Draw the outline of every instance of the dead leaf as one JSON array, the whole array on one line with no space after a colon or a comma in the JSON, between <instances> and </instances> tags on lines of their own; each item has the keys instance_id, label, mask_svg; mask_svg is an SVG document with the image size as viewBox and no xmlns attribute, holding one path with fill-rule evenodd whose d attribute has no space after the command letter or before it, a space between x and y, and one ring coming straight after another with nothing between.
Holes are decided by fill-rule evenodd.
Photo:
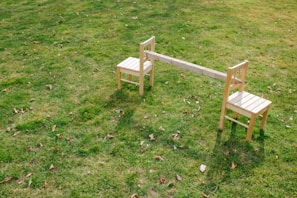
<instances>
[{"instance_id":1,"label":"dead leaf","mask_svg":"<svg viewBox=\"0 0 297 198\"><path fill-rule=\"evenodd\" d=\"M165 130L161 125L158 129L162 131L166 131Z\"/></svg>"},{"instance_id":2,"label":"dead leaf","mask_svg":"<svg viewBox=\"0 0 297 198\"><path fill-rule=\"evenodd\" d=\"M140 146L143 146L145 142L146 141L141 141L140 144Z\"/></svg>"},{"instance_id":3,"label":"dead leaf","mask_svg":"<svg viewBox=\"0 0 297 198\"><path fill-rule=\"evenodd\" d=\"M233 162L232 162L231 167L231 169L234 169L238 166Z\"/></svg>"},{"instance_id":4,"label":"dead leaf","mask_svg":"<svg viewBox=\"0 0 297 198\"><path fill-rule=\"evenodd\" d=\"M190 110L186 109L182 112L185 114L190 114L191 113Z\"/></svg>"},{"instance_id":5,"label":"dead leaf","mask_svg":"<svg viewBox=\"0 0 297 198\"><path fill-rule=\"evenodd\" d=\"M177 173L176 175L176 179L177 181L181 181L182 180L181 175L180 177Z\"/></svg>"},{"instance_id":6,"label":"dead leaf","mask_svg":"<svg viewBox=\"0 0 297 198\"><path fill-rule=\"evenodd\" d=\"M54 147L53 151L56 152L60 151L59 150L59 148L58 147Z\"/></svg>"},{"instance_id":7,"label":"dead leaf","mask_svg":"<svg viewBox=\"0 0 297 198\"><path fill-rule=\"evenodd\" d=\"M176 182L174 181L169 181L167 185L169 187L173 187L174 186Z\"/></svg>"},{"instance_id":8,"label":"dead leaf","mask_svg":"<svg viewBox=\"0 0 297 198\"><path fill-rule=\"evenodd\" d=\"M171 136L174 140L178 140L179 138L179 134L177 133L173 134Z\"/></svg>"},{"instance_id":9,"label":"dead leaf","mask_svg":"<svg viewBox=\"0 0 297 198\"><path fill-rule=\"evenodd\" d=\"M106 139L112 139L116 136L110 134L109 133L106 137Z\"/></svg>"},{"instance_id":10,"label":"dead leaf","mask_svg":"<svg viewBox=\"0 0 297 198\"><path fill-rule=\"evenodd\" d=\"M166 182L166 178L165 177L161 177L160 179L159 177L159 184L164 184Z\"/></svg>"},{"instance_id":11,"label":"dead leaf","mask_svg":"<svg viewBox=\"0 0 297 198\"><path fill-rule=\"evenodd\" d=\"M148 119L149 118L148 115L144 115L144 119Z\"/></svg>"},{"instance_id":12,"label":"dead leaf","mask_svg":"<svg viewBox=\"0 0 297 198\"><path fill-rule=\"evenodd\" d=\"M11 130L10 126L9 128L8 126L6 129L6 132L10 132Z\"/></svg>"},{"instance_id":13,"label":"dead leaf","mask_svg":"<svg viewBox=\"0 0 297 198\"><path fill-rule=\"evenodd\" d=\"M153 134L150 134L149 137L150 141L154 141L155 139Z\"/></svg>"},{"instance_id":14,"label":"dead leaf","mask_svg":"<svg viewBox=\"0 0 297 198\"><path fill-rule=\"evenodd\" d=\"M15 137L20 134L20 131L16 131L13 135L13 137Z\"/></svg>"},{"instance_id":15,"label":"dead leaf","mask_svg":"<svg viewBox=\"0 0 297 198\"><path fill-rule=\"evenodd\" d=\"M0 184L3 184L8 182L14 178L10 176L9 176L5 178L0 182Z\"/></svg>"},{"instance_id":16,"label":"dead leaf","mask_svg":"<svg viewBox=\"0 0 297 198\"><path fill-rule=\"evenodd\" d=\"M32 183L32 179L30 179L28 183L28 187L30 187Z\"/></svg>"},{"instance_id":17,"label":"dead leaf","mask_svg":"<svg viewBox=\"0 0 297 198\"><path fill-rule=\"evenodd\" d=\"M32 173L27 173L29 174L25 175L26 178L30 177L34 174Z\"/></svg>"},{"instance_id":18,"label":"dead leaf","mask_svg":"<svg viewBox=\"0 0 297 198\"><path fill-rule=\"evenodd\" d=\"M50 171L54 171L55 170L55 166L52 164L51 164L49 169Z\"/></svg>"},{"instance_id":19,"label":"dead leaf","mask_svg":"<svg viewBox=\"0 0 297 198\"><path fill-rule=\"evenodd\" d=\"M154 156L153 159L160 161L165 161L163 160L165 159L160 156Z\"/></svg>"},{"instance_id":20,"label":"dead leaf","mask_svg":"<svg viewBox=\"0 0 297 198\"><path fill-rule=\"evenodd\" d=\"M60 134L56 134L56 137L59 139L63 138L62 137L62 135Z\"/></svg>"},{"instance_id":21,"label":"dead leaf","mask_svg":"<svg viewBox=\"0 0 297 198\"><path fill-rule=\"evenodd\" d=\"M202 193L202 196L205 198L209 198L210 196L204 193Z\"/></svg>"},{"instance_id":22,"label":"dead leaf","mask_svg":"<svg viewBox=\"0 0 297 198\"><path fill-rule=\"evenodd\" d=\"M32 146L28 146L27 148L29 151L33 151L33 147Z\"/></svg>"},{"instance_id":23,"label":"dead leaf","mask_svg":"<svg viewBox=\"0 0 297 198\"><path fill-rule=\"evenodd\" d=\"M174 188L171 189L167 191L169 195L170 194L171 195L175 193L176 191L176 189L172 189ZM170 196L169 198L173 197L174 196Z\"/></svg>"},{"instance_id":24,"label":"dead leaf","mask_svg":"<svg viewBox=\"0 0 297 198\"><path fill-rule=\"evenodd\" d=\"M199 171L203 173L207 170L206 169L207 166L203 164L201 164L199 170L201 170Z\"/></svg>"},{"instance_id":25,"label":"dead leaf","mask_svg":"<svg viewBox=\"0 0 297 198\"><path fill-rule=\"evenodd\" d=\"M25 179L20 179L18 180L17 181L18 186L19 185L23 184L24 180Z\"/></svg>"},{"instance_id":26,"label":"dead leaf","mask_svg":"<svg viewBox=\"0 0 297 198\"><path fill-rule=\"evenodd\" d=\"M159 169L153 168L152 168L148 171L151 173L153 173L157 171Z\"/></svg>"},{"instance_id":27,"label":"dead leaf","mask_svg":"<svg viewBox=\"0 0 297 198\"><path fill-rule=\"evenodd\" d=\"M44 183L44 188L45 190L48 189L49 186L47 182Z\"/></svg>"},{"instance_id":28,"label":"dead leaf","mask_svg":"<svg viewBox=\"0 0 297 198\"><path fill-rule=\"evenodd\" d=\"M52 85L50 84L46 84L48 85L45 85L46 88L50 90L52 90Z\"/></svg>"},{"instance_id":29,"label":"dead leaf","mask_svg":"<svg viewBox=\"0 0 297 198\"><path fill-rule=\"evenodd\" d=\"M19 112L16 108L13 108L13 112L16 114L20 113Z\"/></svg>"},{"instance_id":30,"label":"dead leaf","mask_svg":"<svg viewBox=\"0 0 297 198\"><path fill-rule=\"evenodd\" d=\"M52 132L55 132L56 128L56 125L53 125L52 128Z\"/></svg>"},{"instance_id":31,"label":"dead leaf","mask_svg":"<svg viewBox=\"0 0 297 198\"><path fill-rule=\"evenodd\" d=\"M131 198L139 198L138 194L136 193L135 193L131 195Z\"/></svg>"}]
</instances>

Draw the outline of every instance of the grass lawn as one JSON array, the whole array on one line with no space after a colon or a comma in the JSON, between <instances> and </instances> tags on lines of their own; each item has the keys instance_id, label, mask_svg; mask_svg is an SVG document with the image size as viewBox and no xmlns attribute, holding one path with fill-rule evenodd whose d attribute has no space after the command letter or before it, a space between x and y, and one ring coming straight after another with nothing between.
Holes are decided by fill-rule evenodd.
<instances>
[{"instance_id":1,"label":"grass lawn","mask_svg":"<svg viewBox=\"0 0 297 198\"><path fill-rule=\"evenodd\" d=\"M295 0L272 1L240 0L227 1L161 0L142 1L130 0L92 0L88 1L68 0L61 1L47 0L26 1L22 0L11 1L3 0L0 4L0 25L1 29L0 44L0 197L218 197L297 197L297 116L296 76L297 52L297 5ZM146 78L144 96L138 96L138 87L123 83L123 90L117 90L116 65L129 56L138 56L138 43L156 35L156 51L160 53L204 66L223 72L228 68L246 59L250 61L245 90L273 101L264 133L259 133L259 120L257 120L251 143L245 142L246 130L239 126L235 127L227 121L223 133L218 132L218 127L224 84L220 81L155 61L155 86L150 89ZM207 165L203 174L198 170L201 164ZM154 141L149 140L154 135Z\"/></svg>"}]
</instances>

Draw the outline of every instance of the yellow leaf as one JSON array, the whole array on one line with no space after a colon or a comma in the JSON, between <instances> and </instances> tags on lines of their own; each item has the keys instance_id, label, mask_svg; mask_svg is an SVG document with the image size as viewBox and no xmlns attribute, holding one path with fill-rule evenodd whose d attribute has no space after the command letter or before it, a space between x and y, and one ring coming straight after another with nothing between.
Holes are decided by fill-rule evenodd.
<instances>
[{"instance_id":1,"label":"yellow leaf","mask_svg":"<svg viewBox=\"0 0 297 198\"><path fill-rule=\"evenodd\" d=\"M53 125L52 128L52 132L55 132L56 128L56 125Z\"/></svg>"},{"instance_id":2,"label":"yellow leaf","mask_svg":"<svg viewBox=\"0 0 297 198\"><path fill-rule=\"evenodd\" d=\"M153 134L150 134L149 137L150 141L154 141L155 139Z\"/></svg>"},{"instance_id":3,"label":"yellow leaf","mask_svg":"<svg viewBox=\"0 0 297 198\"><path fill-rule=\"evenodd\" d=\"M237 165L233 162L232 161L231 168L231 169L235 169Z\"/></svg>"},{"instance_id":4,"label":"yellow leaf","mask_svg":"<svg viewBox=\"0 0 297 198\"><path fill-rule=\"evenodd\" d=\"M11 180L12 179L14 178L10 176L9 176L5 178L0 182L0 184L3 184Z\"/></svg>"},{"instance_id":5,"label":"yellow leaf","mask_svg":"<svg viewBox=\"0 0 297 198\"><path fill-rule=\"evenodd\" d=\"M55 166L52 164L51 164L49 169L50 171L54 171L55 170Z\"/></svg>"},{"instance_id":6,"label":"yellow leaf","mask_svg":"<svg viewBox=\"0 0 297 198\"><path fill-rule=\"evenodd\" d=\"M165 159L160 156L155 156L153 157L155 160L164 161L164 160Z\"/></svg>"}]
</instances>

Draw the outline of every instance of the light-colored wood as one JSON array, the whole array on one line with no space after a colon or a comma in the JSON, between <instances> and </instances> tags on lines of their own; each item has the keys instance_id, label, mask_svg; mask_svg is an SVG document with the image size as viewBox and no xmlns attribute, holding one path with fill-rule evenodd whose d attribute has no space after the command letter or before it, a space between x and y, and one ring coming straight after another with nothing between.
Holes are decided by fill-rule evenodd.
<instances>
[{"instance_id":1,"label":"light-colored wood","mask_svg":"<svg viewBox=\"0 0 297 198\"><path fill-rule=\"evenodd\" d=\"M126 82L134 84L139 86L139 94L143 96L144 84L144 76L149 74L150 78L150 86L153 86L154 74L154 60L146 56L145 51L147 49L151 51L155 51L155 38L153 35L151 38L139 44L139 58L129 57L124 60L117 65L117 73L118 89L122 89L122 85L121 82ZM122 77L122 73L124 73L128 75L128 79L126 79ZM132 76L137 76L138 82L134 81Z\"/></svg>"},{"instance_id":2,"label":"light-colored wood","mask_svg":"<svg viewBox=\"0 0 297 198\"><path fill-rule=\"evenodd\" d=\"M151 51L145 51L148 57L154 60L157 60L161 62L166 63L171 65L176 66L180 68L185 69L201 74L223 81L227 80L226 79L226 75L225 73L214 70L195 64L181 60L168 56Z\"/></svg>"},{"instance_id":3,"label":"light-colored wood","mask_svg":"<svg viewBox=\"0 0 297 198\"><path fill-rule=\"evenodd\" d=\"M219 125L219 129L223 131L224 121L226 119L231 120L231 121L241 125L247 128L247 133L246 140L249 141L251 140L253 130L257 116L263 115L262 118L260 129L263 130L268 117L268 113L270 106L272 102L261 97L252 94L248 92L244 91L244 86L248 65L248 61L244 61L244 62L229 68L227 72L226 83L225 87L220 119ZM238 113L239 114L250 118L249 125L247 125L237 120ZM233 118L226 115L227 109L233 110ZM238 91L230 95L229 95L231 91L238 89Z\"/></svg>"}]
</instances>

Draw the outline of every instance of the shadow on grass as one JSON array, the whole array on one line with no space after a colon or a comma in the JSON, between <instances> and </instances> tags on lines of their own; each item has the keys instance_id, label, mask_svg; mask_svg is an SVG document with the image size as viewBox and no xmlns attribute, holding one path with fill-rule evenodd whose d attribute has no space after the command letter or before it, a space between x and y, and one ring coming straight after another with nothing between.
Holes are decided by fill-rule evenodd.
<instances>
[{"instance_id":1,"label":"shadow on grass","mask_svg":"<svg viewBox=\"0 0 297 198\"><path fill-rule=\"evenodd\" d=\"M143 100L142 96L137 95L139 94L133 90L131 92L128 90L118 90L112 94L109 98L105 105L105 108L113 112L113 119L117 122L117 126L114 127L115 131L121 130L124 129L129 129L135 125L136 124L134 120L133 121L133 116L136 110Z\"/></svg>"},{"instance_id":2,"label":"shadow on grass","mask_svg":"<svg viewBox=\"0 0 297 198\"><path fill-rule=\"evenodd\" d=\"M222 142L221 136L223 132L219 131L217 133L216 142L210 162L210 166L207 175L204 189L204 193L208 195L214 194L219 190L221 185L228 185L235 186L238 179L243 179L251 174L251 170L259 165L263 162L264 158L264 131L260 131L260 136L254 140L259 146L254 147L249 143L245 141L242 137L236 137L236 125L234 122L232 125L230 136L226 142Z\"/></svg>"}]
</instances>

